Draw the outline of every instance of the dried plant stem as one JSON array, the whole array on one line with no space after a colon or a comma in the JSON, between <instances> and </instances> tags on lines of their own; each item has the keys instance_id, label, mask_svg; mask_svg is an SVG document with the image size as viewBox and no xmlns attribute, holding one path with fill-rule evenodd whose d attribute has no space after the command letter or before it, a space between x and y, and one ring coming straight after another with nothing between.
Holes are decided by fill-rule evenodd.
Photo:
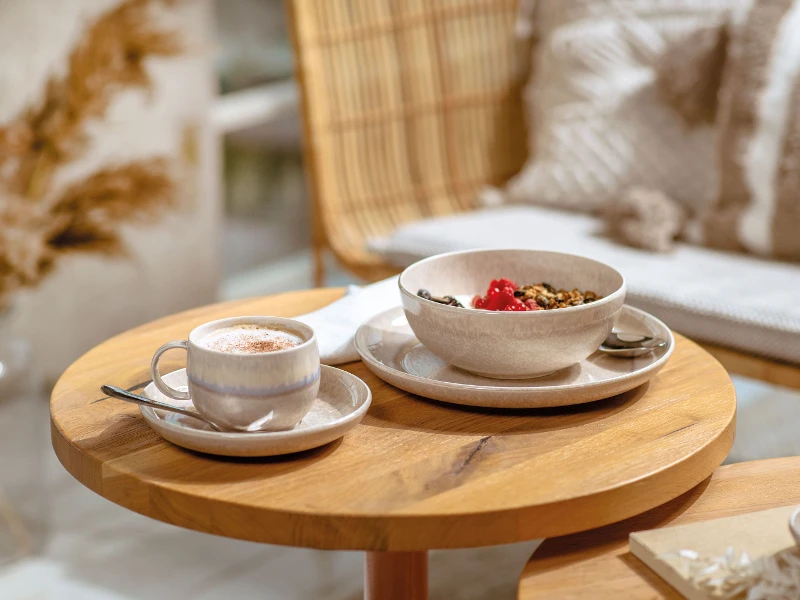
<instances>
[{"instance_id":1,"label":"dried plant stem","mask_svg":"<svg viewBox=\"0 0 800 600\"><path fill-rule=\"evenodd\" d=\"M61 167L79 157L86 143L87 127L92 120L103 118L115 94L126 89L149 89L152 83L144 65L149 57L169 57L181 52L181 44L174 34L160 29L150 13L151 5L159 0L123 0L119 5L103 14L92 23L69 55L65 75L49 77L42 99L0 128L0 305L18 288L35 286L51 271L59 257L69 252L121 253L124 249L119 234L120 223L132 221L145 222L153 219L162 208L175 205L178 198L172 171L175 165L165 157L138 160L101 169L72 184L65 190L52 189L54 176ZM172 4L172 0L160 0L164 4Z\"/></svg>"},{"instance_id":2,"label":"dried plant stem","mask_svg":"<svg viewBox=\"0 0 800 600\"><path fill-rule=\"evenodd\" d=\"M175 190L168 163L165 159L156 158L134 162L101 170L69 187L50 209L50 214L64 226L57 229L48 241L50 246L61 251L76 250L85 251L120 252L122 247L116 232L120 223L128 221L146 222L152 220L160 209L176 204Z\"/></svg>"},{"instance_id":3,"label":"dried plant stem","mask_svg":"<svg viewBox=\"0 0 800 600\"><path fill-rule=\"evenodd\" d=\"M59 256L72 252L90 252L111 254L123 252L123 245L118 233L120 222L148 222L154 220L162 209L177 204L176 188L171 171L171 163L163 158L153 158L103 169L72 185L51 204L32 203L21 197L6 197L0 206L0 301L9 293L19 288L37 285L51 270Z\"/></svg>"},{"instance_id":4,"label":"dried plant stem","mask_svg":"<svg viewBox=\"0 0 800 600\"><path fill-rule=\"evenodd\" d=\"M49 78L41 102L25 110L7 126L0 128L0 172L7 188L13 193L36 199L48 194L55 170L61 165L78 157L85 143L86 126L90 120L103 117L114 95L124 89L149 89L151 82L145 68L145 60L150 57L165 57L177 55L182 49L174 35L160 30L154 25L149 13L151 0L127 0L115 8L100 16L88 29L69 57L66 75Z\"/></svg>"}]
</instances>

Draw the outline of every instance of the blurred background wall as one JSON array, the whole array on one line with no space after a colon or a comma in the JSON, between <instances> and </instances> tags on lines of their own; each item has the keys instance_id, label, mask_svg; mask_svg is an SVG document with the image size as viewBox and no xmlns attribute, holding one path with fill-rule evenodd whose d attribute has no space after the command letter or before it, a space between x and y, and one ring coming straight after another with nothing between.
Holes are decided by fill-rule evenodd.
<instances>
[{"instance_id":1,"label":"blurred background wall","mask_svg":"<svg viewBox=\"0 0 800 600\"><path fill-rule=\"evenodd\" d=\"M177 208L166 210L155 223L122 226L127 256L107 256L101 253L66 254L40 285L15 295L13 325L32 341L48 380L54 380L69 363L93 345L114 334L159 316L217 299L220 275L219 242L221 223L218 140L211 121L211 108L218 88L213 66L213 3L209 0L182 3L168 10L152 10L153 25L168 31L184 46L179 55L145 61L151 89L121 89L114 92L104 116L87 122L87 139L81 155L58 171L53 185L61 190L101 168L155 156L166 156L183 163ZM41 102L49 78L65 74L70 56L85 33L87 25L120 3L113 0L84 0L52 1L2 0L0 12L0 123L8 122Z\"/></svg>"}]
</instances>

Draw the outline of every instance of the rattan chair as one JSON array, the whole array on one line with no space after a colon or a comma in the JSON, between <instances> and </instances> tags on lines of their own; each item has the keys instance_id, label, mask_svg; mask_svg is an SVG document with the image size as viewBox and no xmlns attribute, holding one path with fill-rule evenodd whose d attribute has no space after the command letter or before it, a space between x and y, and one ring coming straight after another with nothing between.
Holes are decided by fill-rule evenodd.
<instances>
[{"instance_id":1,"label":"rattan chair","mask_svg":"<svg viewBox=\"0 0 800 600\"><path fill-rule=\"evenodd\" d=\"M473 209L477 191L485 184L501 184L520 169L527 155L521 89L527 72L526 53L514 34L518 0L288 0L303 107L307 167L309 172L315 220L313 240L317 284L323 283L323 253L329 248L344 267L366 280L376 280L397 271L366 248L367 240L389 233L402 222Z\"/></svg>"},{"instance_id":2,"label":"rattan chair","mask_svg":"<svg viewBox=\"0 0 800 600\"><path fill-rule=\"evenodd\" d=\"M323 253L329 248L344 267L366 280L376 280L398 271L367 249L367 240L387 234L404 222L473 209L478 190L485 184L501 184L520 169L526 157L522 86L529 70L527 58L531 50L514 35L519 0L287 0L292 28L303 107L305 151L314 205L314 243L316 285L323 284ZM783 385L800 388L800 368L709 345L704 345L729 371Z\"/></svg>"}]
</instances>

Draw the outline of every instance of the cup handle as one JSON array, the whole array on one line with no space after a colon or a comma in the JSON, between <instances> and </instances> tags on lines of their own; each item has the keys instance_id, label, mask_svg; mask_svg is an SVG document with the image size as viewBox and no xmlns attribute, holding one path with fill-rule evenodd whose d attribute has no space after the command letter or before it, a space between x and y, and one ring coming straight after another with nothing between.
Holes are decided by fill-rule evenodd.
<instances>
[{"instance_id":1,"label":"cup handle","mask_svg":"<svg viewBox=\"0 0 800 600\"><path fill-rule=\"evenodd\" d=\"M151 374L155 385L158 390L165 395L171 398L179 400L187 400L191 399L190 393L174 389L165 383L162 379L158 367L159 361L163 353L170 349L181 348L188 351L188 341L184 340L175 340L167 343L161 346L154 354L151 364Z\"/></svg>"}]
</instances>

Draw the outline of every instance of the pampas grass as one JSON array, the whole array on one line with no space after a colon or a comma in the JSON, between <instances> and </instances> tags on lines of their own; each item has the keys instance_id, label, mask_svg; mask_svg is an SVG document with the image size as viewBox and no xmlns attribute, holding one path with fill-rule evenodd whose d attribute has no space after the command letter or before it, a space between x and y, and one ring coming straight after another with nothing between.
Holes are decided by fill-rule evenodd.
<instances>
[{"instance_id":1,"label":"pampas grass","mask_svg":"<svg viewBox=\"0 0 800 600\"><path fill-rule=\"evenodd\" d=\"M152 85L144 64L146 58L175 56L181 49L173 33L161 31L152 25L150 14L151 0L127 0L114 9L104 14L91 25L69 56L67 71L63 77L52 76L47 82L41 102L25 110L7 126L0 128L0 177L10 192L37 199L47 193L55 170L60 166L79 157L85 143L85 126L89 120L102 118L116 93L125 89L148 89Z\"/></svg>"},{"instance_id":2,"label":"pampas grass","mask_svg":"<svg viewBox=\"0 0 800 600\"><path fill-rule=\"evenodd\" d=\"M67 253L84 252L112 255L124 253L125 248L119 236L119 224L123 222L149 223L155 220L165 206L174 206L176 196L169 161L157 158L128 163L120 166L105 168L70 186L53 203L33 202L19 196L7 196L0 206L0 299L19 288L36 286L49 273L59 258Z\"/></svg>"},{"instance_id":3,"label":"pampas grass","mask_svg":"<svg viewBox=\"0 0 800 600\"><path fill-rule=\"evenodd\" d=\"M48 241L51 247L60 251L70 250L116 252L122 251L122 246L116 232L118 224L125 221L144 223L152 221L163 208L175 204L173 184L169 171L169 164L164 158L139 161L101 170L69 187L65 192L52 206L49 211L54 221L61 224Z\"/></svg>"},{"instance_id":4,"label":"pampas grass","mask_svg":"<svg viewBox=\"0 0 800 600\"><path fill-rule=\"evenodd\" d=\"M53 190L53 180L59 168L79 158L87 142L87 126L91 121L103 118L116 93L131 89L149 90L152 84L146 68L148 58L176 56L182 49L174 33L160 30L150 15L151 5L157 0L125 0L92 23L70 54L64 76L51 76L46 83L42 99L25 109L7 124L0 126L0 302L18 288L35 286L50 272L60 256L72 252L120 253L124 251L118 232L120 223L152 221L162 208L176 204L176 187L172 173L174 164L162 156L104 168L61 190Z\"/></svg>"}]
</instances>

